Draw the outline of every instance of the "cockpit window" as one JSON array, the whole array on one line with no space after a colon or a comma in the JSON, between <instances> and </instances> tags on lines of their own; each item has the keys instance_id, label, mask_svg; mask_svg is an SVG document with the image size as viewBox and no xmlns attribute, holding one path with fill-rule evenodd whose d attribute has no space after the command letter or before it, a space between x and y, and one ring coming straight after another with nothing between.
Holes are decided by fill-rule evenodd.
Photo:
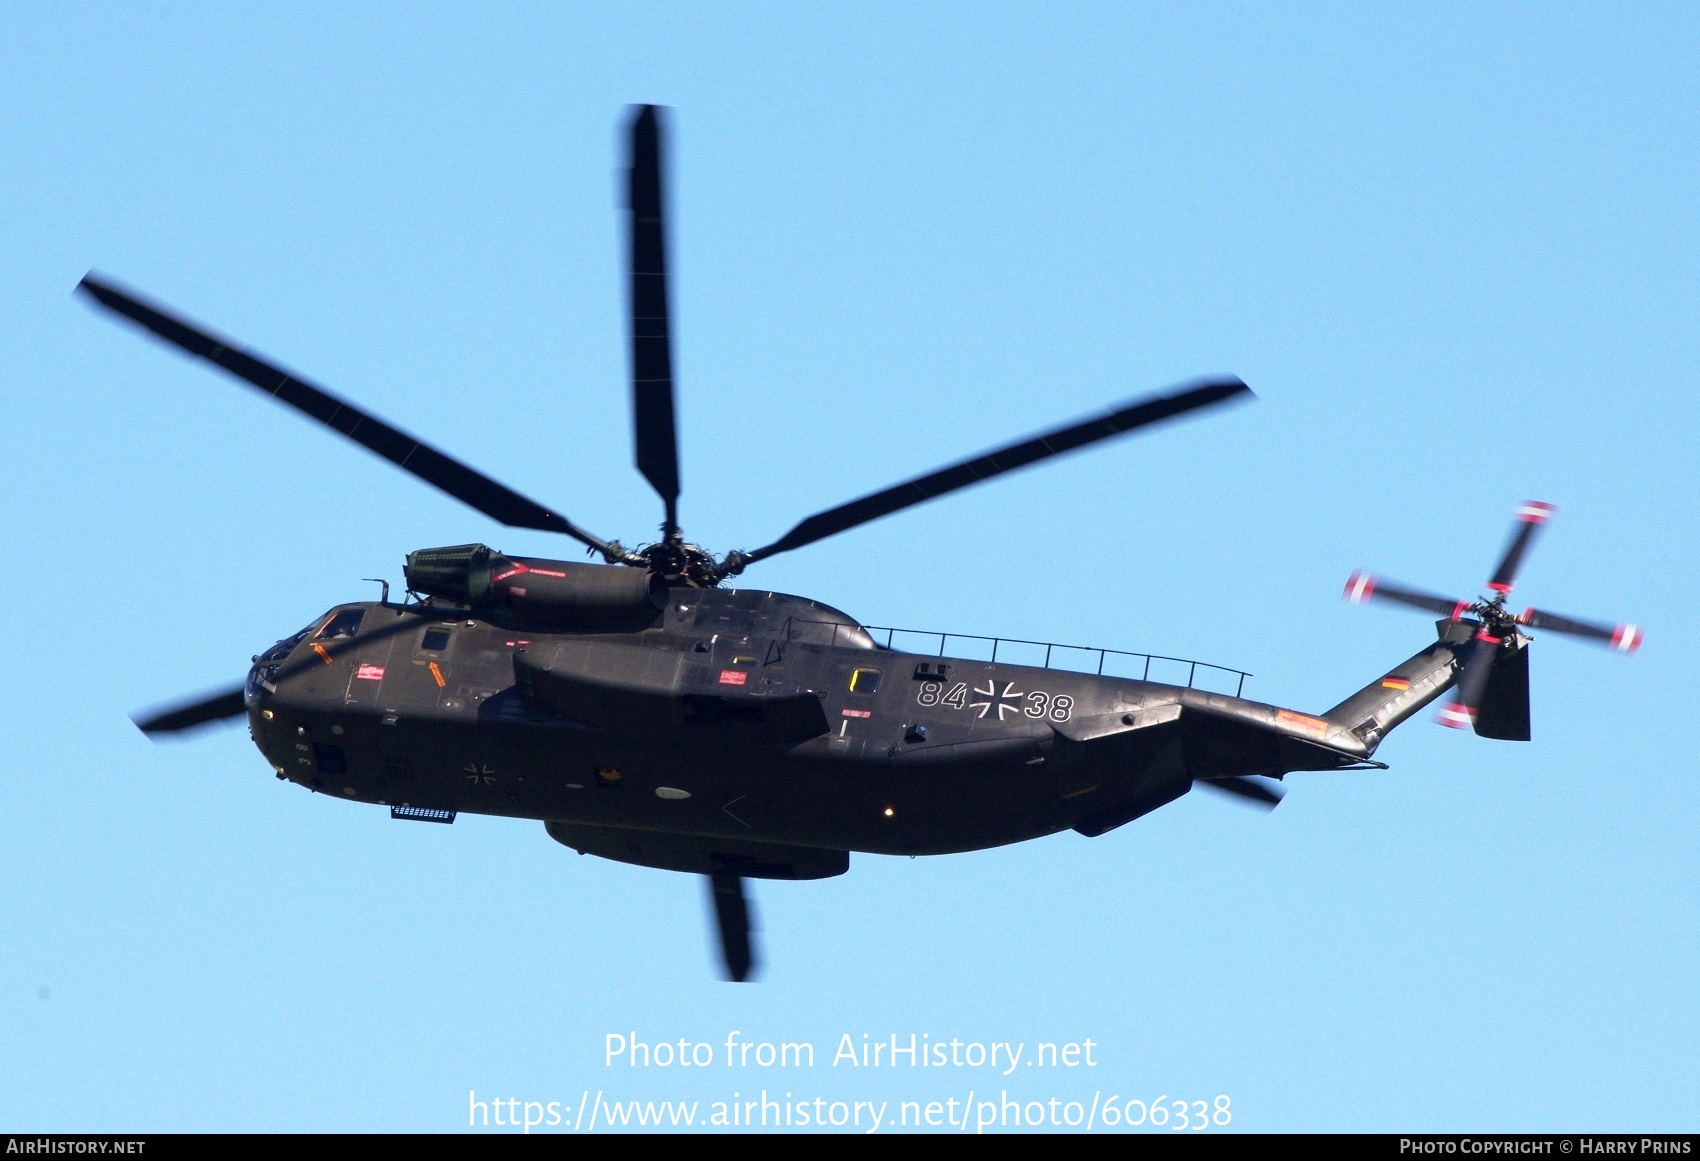
<instances>
[{"instance_id":1,"label":"cockpit window","mask_svg":"<svg viewBox=\"0 0 1700 1161\"><path fill-rule=\"evenodd\" d=\"M325 625L316 636L315 640L323 640L355 637L363 618L364 610L356 608L341 611Z\"/></svg>"},{"instance_id":2,"label":"cockpit window","mask_svg":"<svg viewBox=\"0 0 1700 1161\"><path fill-rule=\"evenodd\" d=\"M296 646L307 636L308 630L302 630L296 634L279 642L264 652L258 659L258 663L262 665L285 660L293 651Z\"/></svg>"},{"instance_id":3,"label":"cockpit window","mask_svg":"<svg viewBox=\"0 0 1700 1161\"><path fill-rule=\"evenodd\" d=\"M421 648L426 651L440 652L446 648L450 639L450 632L447 628L439 627L427 628L423 636Z\"/></svg>"},{"instance_id":4,"label":"cockpit window","mask_svg":"<svg viewBox=\"0 0 1700 1161\"><path fill-rule=\"evenodd\" d=\"M849 684L850 692L860 694L871 694L877 691L881 674L880 669L866 668L857 668L852 672Z\"/></svg>"}]
</instances>

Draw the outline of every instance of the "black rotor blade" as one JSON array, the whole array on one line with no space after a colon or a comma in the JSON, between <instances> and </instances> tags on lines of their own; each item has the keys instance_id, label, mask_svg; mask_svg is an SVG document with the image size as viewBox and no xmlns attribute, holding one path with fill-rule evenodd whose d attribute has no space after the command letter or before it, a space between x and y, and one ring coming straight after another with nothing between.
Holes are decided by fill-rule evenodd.
<instances>
[{"instance_id":1,"label":"black rotor blade","mask_svg":"<svg viewBox=\"0 0 1700 1161\"><path fill-rule=\"evenodd\" d=\"M630 302L635 450L637 467L665 503L664 535L670 537L677 529L677 500L680 490L670 335L659 109L655 106L639 106L631 125L629 180Z\"/></svg>"},{"instance_id":2,"label":"black rotor blade","mask_svg":"<svg viewBox=\"0 0 1700 1161\"><path fill-rule=\"evenodd\" d=\"M1387 601L1437 613L1455 620L1469 607L1470 602L1456 600L1388 583L1381 578L1355 571L1349 578L1343 594L1345 599L1354 603L1363 603L1373 600Z\"/></svg>"},{"instance_id":3,"label":"black rotor blade","mask_svg":"<svg viewBox=\"0 0 1700 1161\"><path fill-rule=\"evenodd\" d=\"M197 699L192 702L164 708L133 719L140 730L150 736L176 733L242 715L245 711L243 687L238 686Z\"/></svg>"},{"instance_id":4,"label":"black rotor blade","mask_svg":"<svg viewBox=\"0 0 1700 1161\"><path fill-rule=\"evenodd\" d=\"M1040 434L810 516L773 543L741 555L746 564L808 544L906 508L1031 464L1200 409L1251 395L1250 389L1237 378L1195 385L1170 394L1143 398L1086 420Z\"/></svg>"},{"instance_id":5,"label":"black rotor blade","mask_svg":"<svg viewBox=\"0 0 1700 1161\"><path fill-rule=\"evenodd\" d=\"M1644 633L1640 626L1624 623L1613 626L1577 620L1530 608L1518 618L1520 623L1532 628L1552 631L1601 641L1622 652L1633 653L1639 648L1644 638Z\"/></svg>"},{"instance_id":6,"label":"black rotor blade","mask_svg":"<svg viewBox=\"0 0 1700 1161\"><path fill-rule=\"evenodd\" d=\"M742 877L728 872L717 872L708 876L711 897L715 910L723 962L728 980L744 983L757 963L752 951L751 928Z\"/></svg>"},{"instance_id":7,"label":"black rotor blade","mask_svg":"<svg viewBox=\"0 0 1700 1161\"><path fill-rule=\"evenodd\" d=\"M1479 630L1469 644L1452 699L1441 710L1438 719L1441 725L1461 729L1474 727L1478 711L1494 665L1495 654L1501 647L1501 638L1494 637L1484 628Z\"/></svg>"},{"instance_id":8,"label":"black rotor blade","mask_svg":"<svg viewBox=\"0 0 1700 1161\"><path fill-rule=\"evenodd\" d=\"M229 341L204 330L90 273L77 286L99 305L134 322L187 353L206 360L366 448L504 525L566 534L606 554L610 546L563 517L332 394L277 367Z\"/></svg>"},{"instance_id":9,"label":"black rotor blade","mask_svg":"<svg viewBox=\"0 0 1700 1161\"><path fill-rule=\"evenodd\" d=\"M1556 510L1554 505L1532 500L1518 508L1513 534L1488 586L1502 593L1510 593L1523 560L1539 528L1547 522Z\"/></svg>"},{"instance_id":10,"label":"black rotor blade","mask_svg":"<svg viewBox=\"0 0 1700 1161\"><path fill-rule=\"evenodd\" d=\"M1246 777L1228 777L1198 780L1200 784L1253 802L1271 811L1283 798L1285 791L1279 787L1258 779Z\"/></svg>"}]
</instances>

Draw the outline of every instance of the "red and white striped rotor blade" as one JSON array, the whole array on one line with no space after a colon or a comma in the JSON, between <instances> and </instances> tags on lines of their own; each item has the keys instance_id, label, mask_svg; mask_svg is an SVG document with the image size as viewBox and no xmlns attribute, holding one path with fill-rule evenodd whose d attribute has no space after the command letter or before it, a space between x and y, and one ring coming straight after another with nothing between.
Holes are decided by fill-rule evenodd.
<instances>
[{"instance_id":1,"label":"red and white striped rotor blade","mask_svg":"<svg viewBox=\"0 0 1700 1161\"><path fill-rule=\"evenodd\" d=\"M1473 728L1482 697L1494 663L1495 656L1503 640L1482 629L1477 632L1472 640L1452 697L1442 708L1437 719L1440 724L1456 729Z\"/></svg>"},{"instance_id":2,"label":"red and white striped rotor blade","mask_svg":"<svg viewBox=\"0 0 1700 1161\"><path fill-rule=\"evenodd\" d=\"M1510 593L1516 576L1537 532L1557 510L1554 505L1538 501L1529 501L1520 506L1516 514L1512 537L1487 587L1502 593Z\"/></svg>"},{"instance_id":3,"label":"red and white striped rotor blade","mask_svg":"<svg viewBox=\"0 0 1700 1161\"><path fill-rule=\"evenodd\" d=\"M1371 600L1388 601L1440 614L1451 619L1458 619L1471 606L1469 601L1459 601L1393 584L1367 573L1354 572L1348 580L1343 595L1346 600L1355 603L1365 603Z\"/></svg>"},{"instance_id":4,"label":"red and white striped rotor blade","mask_svg":"<svg viewBox=\"0 0 1700 1161\"><path fill-rule=\"evenodd\" d=\"M1621 652L1630 653L1637 651L1644 639L1644 630L1636 624L1621 623L1614 626L1578 620L1530 608L1518 618L1519 623L1532 628L1552 631L1600 641Z\"/></svg>"}]
</instances>

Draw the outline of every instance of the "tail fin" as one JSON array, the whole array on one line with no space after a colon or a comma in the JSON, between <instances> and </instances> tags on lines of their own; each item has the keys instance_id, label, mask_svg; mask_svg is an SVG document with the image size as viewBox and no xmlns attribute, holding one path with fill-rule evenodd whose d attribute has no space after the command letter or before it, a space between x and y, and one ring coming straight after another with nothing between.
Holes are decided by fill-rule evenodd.
<instances>
[{"instance_id":1,"label":"tail fin","mask_svg":"<svg viewBox=\"0 0 1700 1161\"><path fill-rule=\"evenodd\" d=\"M1459 663L1454 646L1468 641L1475 626L1472 622L1445 620L1437 622L1439 642L1413 656L1322 715L1330 724L1345 727L1362 740L1371 754L1387 733L1443 694L1455 683Z\"/></svg>"},{"instance_id":2,"label":"tail fin","mask_svg":"<svg viewBox=\"0 0 1700 1161\"><path fill-rule=\"evenodd\" d=\"M1530 719L1528 638L1514 633L1497 652L1472 725L1479 737L1517 741L1530 741Z\"/></svg>"}]
</instances>

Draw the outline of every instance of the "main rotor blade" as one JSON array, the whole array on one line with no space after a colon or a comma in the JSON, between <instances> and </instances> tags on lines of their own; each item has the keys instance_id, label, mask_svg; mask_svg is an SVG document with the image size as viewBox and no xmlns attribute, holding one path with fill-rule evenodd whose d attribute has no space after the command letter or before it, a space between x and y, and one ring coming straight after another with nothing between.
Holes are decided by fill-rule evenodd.
<instances>
[{"instance_id":1,"label":"main rotor blade","mask_svg":"<svg viewBox=\"0 0 1700 1161\"><path fill-rule=\"evenodd\" d=\"M1634 653L1644 641L1644 632L1640 626L1624 623L1613 626L1577 620L1530 608L1518 618L1520 623L1530 627L1593 639L1608 643L1613 648L1626 653Z\"/></svg>"},{"instance_id":2,"label":"main rotor blade","mask_svg":"<svg viewBox=\"0 0 1700 1161\"><path fill-rule=\"evenodd\" d=\"M1049 431L807 517L774 543L740 555L746 564L810 543L996 476L1194 411L1242 397L1253 397L1249 388L1237 378L1195 385L1169 394L1144 398L1091 418Z\"/></svg>"},{"instance_id":3,"label":"main rotor blade","mask_svg":"<svg viewBox=\"0 0 1700 1161\"><path fill-rule=\"evenodd\" d=\"M751 925L741 876L725 872L717 872L708 876L711 897L715 910L724 966L729 980L744 983L757 962L753 954L750 935Z\"/></svg>"},{"instance_id":4,"label":"main rotor blade","mask_svg":"<svg viewBox=\"0 0 1700 1161\"><path fill-rule=\"evenodd\" d=\"M1440 712L1438 720L1442 725L1458 729L1473 727L1494 662L1495 655L1503 639L1493 636L1484 628L1478 630L1471 642L1458 678L1453 697Z\"/></svg>"},{"instance_id":5,"label":"main rotor blade","mask_svg":"<svg viewBox=\"0 0 1700 1161\"><path fill-rule=\"evenodd\" d=\"M1469 607L1470 602L1456 600L1388 583L1381 578L1355 571L1349 578L1343 594L1345 599L1354 603L1364 603L1372 600L1382 600L1437 613L1455 620Z\"/></svg>"},{"instance_id":6,"label":"main rotor blade","mask_svg":"<svg viewBox=\"0 0 1700 1161\"><path fill-rule=\"evenodd\" d=\"M559 515L323 389L297 377L227 340L196 326L158 306L89 273L77 286L99 305L134 322L187 353L206 360L366 448L504 525L562 533L607 554L608 544Z\"/></svg>"},{"instance_id":7,"label":"main rotor blade","mask_svg":"<svg viewBox=\"0 0 1700 1161\"><path fill-rule=\"evenodd\" d=\"M1262 780L1246 777L1228 777L1198 780L1202 785L1249 800L1271 811L1283 798L1285 791Z\"/></svg>"},{"instance_id":8,"label":"main rotor blade","mask_svg":"<svg viewBox=\"0 0 1700 1161\"><path fill-rule=\"evenodd\" d=\"M677 500L680 490L669 320L659 108L640 105L631 125L629 178L630 308L636 465L665 503L664 536L670 538L677 529Z\"/></svg>"},{"instance_id":9,"label":"main rotor blade","mask_svg":"<svg viewBox=\"0 0 1700 1161\"><path fill-rule=\"evenodd\" d=\"M133 719L140 730L150 736L176 733L242 715L245 711L243 687L239 685L190 702L153 711L145 716Z\"/></svg>"},{"instance_id":10,"label":"main rotor blade","mask_svg":"<svg viewBox=\"0 0 1700 1161\"><path fill-rule=\"evenodd\" d=\"M1556 509L1554 505L1532 500L1518 508L1513 534L1488 586L1502 593L1510 593L1522 562L1539 528L1549 520Z\"/></svg>"}]
</instances>

